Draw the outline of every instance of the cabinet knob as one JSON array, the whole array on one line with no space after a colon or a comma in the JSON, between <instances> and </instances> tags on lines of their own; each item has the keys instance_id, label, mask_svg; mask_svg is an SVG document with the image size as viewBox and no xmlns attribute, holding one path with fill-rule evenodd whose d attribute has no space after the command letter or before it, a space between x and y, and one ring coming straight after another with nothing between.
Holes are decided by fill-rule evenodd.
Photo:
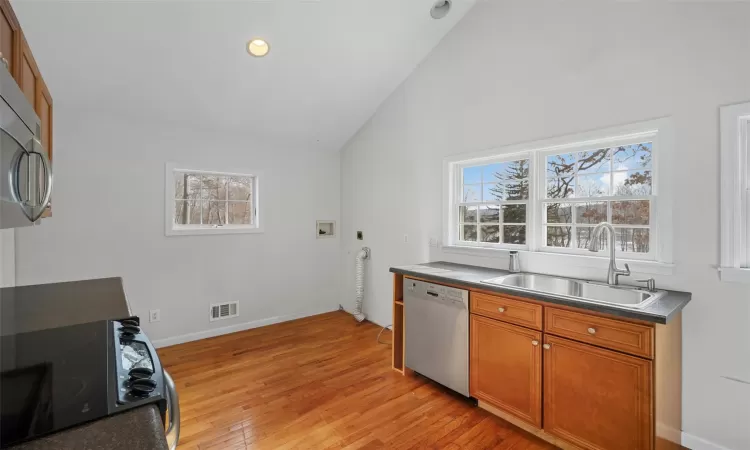
<instances>
[{"instance_id":1,"label":"cabinet knob","mask_svg":"<svg viewBox=\"0 0 750 450\"><path fill-rule=\"evenodd\" d=\"M505 308L503 307L499 307L498 309L497 307L498 312L502 313L505 312Z\"/></svg>"},{"instance_id":2,"label":"cabinet knob","mask_svg":"<svg viewBox=\"0 0 750 450\"><path fill-rule=\"evenodd\" d=\"M533 346L538 346L539 342L536 340L532 340L531 342Z\"/></svg>"},{"instance_id":3,"label":"cabinet knob","mask_svg":"<svg viewBox=\"0 0 750 450\"><path fill-rule=\"evenodd\" d=\"M593 334L592 335L596 333L596 329L592 327L589 327L591 328L587 328L589 329L587 330L589 334Z\"/></svg>"},{"instance_id":4,"label":"cabinet knob","mask_svg":"<svg viewBox=\"0 0 750 450\"><path fill-rule=\"evenodd\" d=\"M6 57L0 52L0 59L6 68L7 70L9 67L9 63Z\"/></svg>"},{"instance_id":5,"label":"cabinet knob","mask_svg":"<svg viewBox=\"0 0 750 450\"><path fill-rule=\"evenodd\" d=\"M543 344L543 348L546 350L549 350L551 347L551 345L549 344Z\"/></svg>"}]
</instances>

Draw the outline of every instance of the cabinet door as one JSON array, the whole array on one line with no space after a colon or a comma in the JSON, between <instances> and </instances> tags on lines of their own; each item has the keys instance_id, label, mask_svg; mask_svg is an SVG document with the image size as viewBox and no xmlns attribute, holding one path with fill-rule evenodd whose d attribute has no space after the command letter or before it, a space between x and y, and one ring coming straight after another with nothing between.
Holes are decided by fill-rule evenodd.
<instances>
[{"instance_id":1,"label":"cabinet door","mask_svg":"<svg viewBox=\"0 0 750 450\"><path fill-rule=\"evenodd\" d=\"M38 103L37 99L37 95L40 90L39 82L41 77L35 61L25 38L21 34L20 56L18 76L17 80L20 88L29 102L35 109Z\"/></svg>"},{"instance_id":2,"label":"cabinet door","mask_svg":"<svg viewBox=\"0 0 750 450\"><path fill-rule=\"evenodd\" d=\"M545 334L544 357L544 430L586 449L627 450L650 450L653 446L652 362L643 359Z\"/></svg>"},{"instance_id":3,"label":"cabinet door","mask_svg":"<svg viewBox=\"0 0 750 450\"><path fill-rule=\"evenodd\" d=\"M37 87L38 91L36 96L37 102L35 106L35 110L40 119L41 127L40 140L50 162L52 165L52 128L53 124L52 113L52 98L41 76L37 83ZM51 204L51 200L49 205L45 211L43 217L51 217L52 213Z\"/></svg>"},{"instance_id":4,"label":"cabinet door","mask_svg":"<svg viewBox=\"0 0 750 450\"><path fill-rule=\"evenodd\" d=\"M0 52L7 63L9 72L15 77L16 61L16 55L18 46L19 30L18 24L12 11L10 4L7 0L0 0Z\"/></svg>"},{"instance_id":5,"label":"cabinet door","mask_svg":"<svg viewBox=\"0 0 750 450\"><path fill-rule=\"evenodd\" d=\"M484 401L536 426L541 428L541 343L542 333L514 325L472 314L470 333L470 394L477 399Z\"/></svg>"}]
</instances>

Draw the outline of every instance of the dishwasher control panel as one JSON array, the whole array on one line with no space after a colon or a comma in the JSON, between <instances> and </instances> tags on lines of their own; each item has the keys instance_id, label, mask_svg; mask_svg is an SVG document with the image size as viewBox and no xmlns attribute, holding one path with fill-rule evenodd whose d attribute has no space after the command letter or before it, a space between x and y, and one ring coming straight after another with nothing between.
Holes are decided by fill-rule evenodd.
<instances>
[{"instance_id":1,"label":"dishwasher control panel","mask_svg":"<svg viewBox=\"0 0 750 450\"><path fill-rule=\"evenodd\" d=\"M439 302L451 304L462 305L468 308L468 291L462 289L454 288L442 285L407 279L404 282L407 292L420 298L427 300L431 299Z\"/></svg>"}]
</instances>

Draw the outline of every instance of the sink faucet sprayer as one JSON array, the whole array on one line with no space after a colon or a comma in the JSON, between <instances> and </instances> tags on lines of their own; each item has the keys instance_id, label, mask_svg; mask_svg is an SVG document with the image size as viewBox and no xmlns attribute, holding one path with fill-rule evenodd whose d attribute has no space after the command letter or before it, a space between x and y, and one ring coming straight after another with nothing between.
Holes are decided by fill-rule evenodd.
<instances>
[{"instance_id":1,"label":"sink faucet sprayer","mask_svg":"<svg viewBox=\"0 0 750 450\"><path fill-rule=\"evenodd\" d=\"M609 233L609 240L610 258L607 279L607 283L610 285L619 285L619 276L630 276L631 273L628 264L625 264L625 269L620 269L617 267L615 253L615 231L611 224L607 222L602 222L595 227L592 233L592 238L588 249L592 252L598 252L599 248L599 242L601 234L604 229L607 229Z\"/></svg>"}]
</instances>

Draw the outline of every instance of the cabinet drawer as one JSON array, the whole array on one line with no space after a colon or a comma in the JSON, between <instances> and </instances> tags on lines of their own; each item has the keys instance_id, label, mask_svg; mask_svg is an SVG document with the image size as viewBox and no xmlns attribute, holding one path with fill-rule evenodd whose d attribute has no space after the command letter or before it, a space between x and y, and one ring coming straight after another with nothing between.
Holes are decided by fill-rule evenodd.
<instances>
[{"instance_id":1,"label":"cabinet drawer","mask_svg":"<svg viewBox=\"0 0 750 450\"><path fill-rule=\"evenodd\" d=\"M501 296L490 295L472 292L470 296L471 302L471 312L477 314L520 325L540 330L542 329L542 306Z\"/></svg>"},{"instance_id":2,"label":"cabinet drawer","mask_svg":"<svg viewBox=\"0 0 750 450\"><path fill-rule=\"evenodd\" d=\"M647 326L570 311L547 307L545 318L545 332L572 339L648 358L653 358L654 350L653 328Z\"/></svg>"}]
</instances>

